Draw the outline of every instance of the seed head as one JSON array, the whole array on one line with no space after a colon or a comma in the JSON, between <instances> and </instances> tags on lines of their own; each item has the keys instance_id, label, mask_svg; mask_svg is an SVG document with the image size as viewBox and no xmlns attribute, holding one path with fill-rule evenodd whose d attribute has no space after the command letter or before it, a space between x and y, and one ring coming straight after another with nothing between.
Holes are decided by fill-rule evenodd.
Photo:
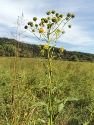
<instances>
[{"instance_id":1,"label":"seed head","mask_svg":"<svg viewBox=\"0 0 94 125\"><path fill-rule=\"evenodd\" d=\"M52 10L51 13L54 14L57 12L54 10Z\"/></svg>"},{"instance_id":2,"label":"seed head","mask_svg":"<svg viewBox=\"0 0 94 125\"><path fill-rule=\"evenodd\" d=\"M32 28L32 32L35 32L34 28L33 30Z\"/></svg>"},{"instance_id":3,"label":"seed head","mask_svg":"<svg viewBox=\"0 0 94 125\"><path fill-rule=\"evenodd\" d=\"M71 17L71 14L69 13L68 12L67 17Z\"/></svg>"},{"instance_id":4,"label":"seed head","mask_svg":"<svg viewBox=\"0 0 94 125\"><path fill-rule=\"evenodd\" d=\"M69 20L71 18L67 17L66 16L66 20Z\"/></svg>"},{"instance_id":5,"label":"seed head","mask_svg":"<svg viewBox=\"0 0 94 125\"><path fill-rule=\"evenodd\" d=\"M49 20L52 18L48 17L46 18Z\"/></svg>"},{"instance_id":6,"label":"seed head","mask_svg":"<svg viewBox=\"0 0 94 125\"><path fill-rule=\"evenodd\" d=\"M38 24L35 24L36 29L38 26Z\"/></svg>"},{"instance_id":7,"label":"seed head","mask_svg":"<svg viewBox=\"0 0 94 125\"><path fill-rule=\"evenodd\" d=\"M61 18L59 16L58 21L61 21Z\"/></svg>"},{"instance_id":8,"label":"seed head","mask_svg":"<svg viewBox=\"0 0 94 125\"><path fill-rule=\"evenodd\" d=\"M41 18L41 22L44 23L44 18Z\"/></svg>"},{"instance_id":9,"label":"seed head","mask_svg":"<svg viewBox=\"0 0 94 125\"><path fill-rule=\"evenodd\" d=\"M56 14L57 19L60 15L59 13L56 13Z\"/></svg>"},{"instance_id":10,"label":"seed head","mask_svg":"<svg viewBox=\"0 0 94 125\"><path fill-rule=\"evenodd\" d=\"M32 28L34 26L33 23L34 22L28 22L28 26L29 24Z\"/></svg>"},{"instance_id":11,"label":"seed head","mask_svg":"<svg viewBox=\"0 0 94 125\"><path fill-rule=\"evenodd\" d=\"M37 17L34 17L33 20L36 21L37 19Z\"/></svg>"},{"instance_id":12,"label":"seed head","mask_svg":"<svg viewBox=\"0 0 94 125\"><path fill-rule=\"evenodd\" d=\"M58 29L54 32L56 33L60 33L62 31Z\"/></svg>"},{"instance_id":13,"label":"seed head","mask_svg":"<svg viewBox=\"0 0 94 125\"><path fill-rule=\"evenodd\" d=\"M62 34L66 33L64 32L66 31L62 31Z\"/></svg>"},{"instance_id":14,"label":"seed head","mask_svg":"<svg viewBox=\"0 0 94 125\"><path fill-rule=\"evenodd\" d=\"M55 23L58 23L59 21L57 18Z\"/></svg>"},{"instance_id":15,"label":"seed head","mask_svg":"<svg viewBox=\"0 0 94 125\"><path fill-rule=\"evenodd\" d=\"M53 17L52 20L52 22L56 22L57 18L56 20L56 17Z\"/></svg>"},{"instance_id":16,"label":"seed head","mask_svg":"<svg viewBox=\"0 0 94 125\"><path fill-rule=\"evenodd\" d=\"M74 18L76 16L73 14L72 13L71 18Z\"/></svg>"},{"instance_id":17,"label":"seed head","mask_svg":"<svg viewBox=\"0 0 94 125\"><path fill-rule=\"evenodd\" d=\"M46 17L44 20L45 23L48 23L48 19Z\"/></svg>"},{"instance_id":18,"label":"seed head","mask_svg":"<svg viewBox=\"0 0 94 125\"><path fill-rule=\"evenodd\" d=\"M65 15L60 14L59 17L61 18Z\"/></svg>"},{"instance_id":19,"label":"seed head","mask_svg":"<svg viewBox=\"0 0 94 125\"><path fill-rule=\"evenodd\" d=\"M49 15L52 13L49 11L47 11L46 14Z\"/></svg>"},{"instance_id":20,"label":"seed head","mask_svg":"<svg viewBox=\"0 0 94 125\"><path fill-rule=\"evenodd\" d=\"M23 27L26 29L29 27L27 26Z\"/></svg>"},{"instance_id":21,"label":"seed head","mask_svg":"<svg viewBox=\"0 0 94 125\"><path fill-rule=\"evenodd\" d=\"M51 26L55 25L53 24L55 23L51 23Z\"/></svg>"},{"instance_id":22,"label":"seed head","mask_svg":"<svg viewBox=\"0 0 94 125\"><path fill-rule=\"evenodd\" d=\"M69 28L73 27L71 26L73 25L68 25Z\"/></svg>"},{"instance_id":23,"label":"seed head","mask_svg":"<svg viewBox=\"0 0 94 125\"><path fill-rule=\"evenodd\" d=\"M51 24L47 24L47 29L50 29L51 28Z\"/></svg>"},{"instance_id":24,"label":"seed head","mask_svg":"<svg viewBox=\"0 0 94 125\"><path fill-rule=\"evenodd\" d=\"M41 22L42 23L39 23L40 26L45 27L45 24Z\"/></svg>"}]
</instances>

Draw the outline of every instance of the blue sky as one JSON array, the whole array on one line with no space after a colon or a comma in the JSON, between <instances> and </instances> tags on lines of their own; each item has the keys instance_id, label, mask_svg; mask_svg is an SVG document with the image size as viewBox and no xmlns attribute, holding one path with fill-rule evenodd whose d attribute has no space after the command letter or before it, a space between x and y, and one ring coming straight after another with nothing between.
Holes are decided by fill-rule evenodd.
<instances>
[{"instance_id":1,"label":"blue sky","mask_svg":"<svg viewBox=\"0 0 94 125\"><path fill-rule=\"evenodd\" d=\"M64 27L64 29L66 33L59 38L57 42L56 46L59 47L63 46L66 50L71 51L76 51L81 52L90 53L94 54L94 0L52 0L0 0L0 37L3 37L12 38L12 37L11 33L14 32L15 34L15 31L13 27L15 26L14 22L16 22L17 18L22 15L23 12L24 16L24 19L27 21L23 22L26 24L28 21L32 21L33 16L34 17L38 17L39 22L42 17L46 17L46 12L49 11L56 10L56 12L57 12L64 15L65 18L68 12L76 15L76 17L74 19L70 20L68 24ZM20 41L33 44L41 44L39 40L33 36L34 35L27 31L22 35L25 35L29 37L21 38L20 37ZM69 24L73 25L71 29L66 26Z\"/></svg>"}]
</instances>

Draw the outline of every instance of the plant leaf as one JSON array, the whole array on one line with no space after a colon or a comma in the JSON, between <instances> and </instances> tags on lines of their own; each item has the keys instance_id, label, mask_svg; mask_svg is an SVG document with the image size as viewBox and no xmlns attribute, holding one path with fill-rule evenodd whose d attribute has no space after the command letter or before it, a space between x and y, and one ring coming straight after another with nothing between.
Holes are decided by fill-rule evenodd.
<instances>
[{"instance_id":1,"label":"plant leaf","mask_svg":"<svg viewBox=\"0 0 94 125\"><path fill-rule=\"evenodd\" d=\"M67 97L67 101L77 101L79 99L72 97Z\"/></svg>"},{"instance_id":2,"label":"plant leaf","mask_svg":"<svg viewBox=\"0 0 94 125\"><path fill-rule=\"evenodd\" d=\"M59 104L58 109L58 113L59 111L60 113L61 109L62 111L65 105L65 103L61 102L63 103Z\"/></svg>"},{"instance_id":3,"label":"plant leaf","mask_svg":"<svg viewBox=\"0 0 94 125\"><path fill-rule=\"evenodd\" d=\"M82 125L88 125L89 123L90 122L86 122Z\"/></svg>"},{"instance_id":4,"label":"plant leaf","mask_svg":"<svg viewBox=\"0 0 94 125\"><path fill-rule=\"evenodd\" d=\"M45 123L45 120L38 118L37 121L40 122Z\"/></svg>"},{"instance_id":5,"label":"plant leaf","mask_svg":"<svg viewBox=\"0 0 94 125\"><path fill-rule=\"evenodd\" d=\"M37 103L31 106L32 109L34 107L46 105L45 102L37 102Z\"/></svg>"},{"instance_id":6,"label":"plant leaf","mask_svg":"<svg viewBox=\"0 0 94 125\"><path fill-rule=\"evenodd\" d=\"M49 109L49 105L50 104L46 105L46 112L49 117L50 114Z\"/></svg>"},{"instance_id":7,"label":"plant leaf","mask_svg":"<svg viewBox=\"0 0 94 125\"><path fill-rule=\"evenodd\" d=\"M62 109L63 110L64 107L66 102L68 101L72 101L76 100L77 101L79 99L72 97L69 97L65 98L61 100L57 100L57 102L55 103L59 104L58 107L58 111L59 113Z\"/></svg>"}]
</instances>

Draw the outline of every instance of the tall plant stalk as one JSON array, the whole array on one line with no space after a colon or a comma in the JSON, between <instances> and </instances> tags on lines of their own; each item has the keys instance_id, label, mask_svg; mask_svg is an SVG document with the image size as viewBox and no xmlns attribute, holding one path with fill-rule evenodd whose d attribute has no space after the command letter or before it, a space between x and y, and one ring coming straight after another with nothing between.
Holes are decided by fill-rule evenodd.
<instances>
[{"instance_id":1,"label":"tall plant stalk","mask_svg":"<svg viewBox=\"0 0 94 125\"><path fill-rule=\"evenodd\" d=\"M19 47L19 42L17 46L16 44L15 47L18 49L15 49L15 56L13 64L14 62L14 77L12 85L12 89L11 102L12 103L11 108L11 123L15 125L17 121L16 122L15 116L17 112L20 113L18 112L20 111L16 111L16 104L15 95L15 91L17 87L18 82L17 84L18 72L18 63L19 51L18 53ZM24 31L22 27L25 20L23 20L24 14L23 16L23 12L21 18L19 15L17 21L13 24L15 24L14 30L15 28L15 32L12 32L11 34L14 39L19 40L20 40L21 35L25 32ZM19 110L19 107L18 108Z\"/></svg>"},{"instance_id":2,"label":"tall plant stalk","mask_svg":"<svg viewBox=\"0 0 94 125\"><path fill-rule=\"evenodd\" d=\"M47 50L48 64L48 77L49 83L48 87L49 91L48 100L48 107L49 111L48 120L48 125L53 125L55 123L54 118L55 120L54 116L57 114L54 114L54 108L53 110L54 101L53 103L54 99L53 100L54 96L53 90L52 92L54 85L53 87L52 76L52 65L51 63L53 55L52 54L53 50L51 49L54 48L55 45L57 40L61 35L65 33L64 29L63 29L66 24L70 19L75 17L75 15L73 14L68 13L67 15L68 16L63 19L62 20L63 16L64 15L57 13L55 13L57 12L53 10L51 11L47 11L46 14L48 15L52 14L52 16L50 17L45 18L41 18L41 22L38 24L33 24L37 21L37 17L34 17L33 20L34 22L27 22L29 26L25 26L24 28L29 30L30 32L34 34L34 36L38 38L42 43L43 44L45 43L42 41L46 41L47 44L45 45L44 46L42 50L40 51L42 55L46 52L44 51ZM60 46L59 53L61 53L65 50L63 49L65 48L61 47ZM34 33L38 31L40 35L40 37ZM68 25L69 28L71 28L71 25ZM61 28L61 24L63 23L63 25ZM51 43L52 41L52 45Z\"/></svg>"},{"instance_id":3,"label":"tall plant stalk","mask_svg":"<svg viewBox=\"0 0 94 125\"><path fill-rule=\"evenodd\" d=\"M49 124L52 125L53 123L52 118L53 114L52 110L53 112L52 101L52 70L51 61L50 48L50 33L48 33L48 62L49 66L48 64L49 72L49 110L50 114L49 119ZM50 32L50 31L49 30L49 32Z\"/></svg>"}]
</instances>

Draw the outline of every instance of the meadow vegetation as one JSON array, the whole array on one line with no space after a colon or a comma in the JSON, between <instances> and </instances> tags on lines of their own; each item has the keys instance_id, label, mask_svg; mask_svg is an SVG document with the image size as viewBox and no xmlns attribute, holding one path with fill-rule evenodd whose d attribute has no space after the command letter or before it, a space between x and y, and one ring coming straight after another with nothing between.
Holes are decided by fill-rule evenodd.
<instances>
[{"instance_id":1,"label":"meadow vegetation","mask_svg":"<svg viewBox=\"0 0 94 125\"><path fill-rule=\"evenodd\" d=\"M47 104L48 90L49 92L48 87L49 82L47 78L47 73L42 63L44 62L46 65L47 61L46 59L40 59L42 60L31 58L18 58L16 82L14 94L14 98L15 103L14 107L10 107L12 106L12 92L15 73L14 75L14 62L15 58L13 57L1 57L0 60L0 94L1 98L0 109L0 124L3 125L35 125L33 124L40 125L46 125L48 121L47 120L47 110L42 102L46 102ZM54 100L59 102L61 100L65 101L64 99L66 98L70 98L69 101L66 101L64 106L57 116L56 114L55 125L80 125L86 123L87 123L91 125L94 125L89 123L93 121L94 121L94 112L93 114L94 108L94 74L94 63L84 62L72 62L66 61L52 60L53 70L53 75L52 80L54 87L53 92L54 90L54 96L55 96ZM54 113L58 113L55 105L54 109ZM77 98L79 100L73 100L72 102L72 98ZM13 114L13 118L11 122L11 119L11 118ZM60 106L63 106L62 102Z\"/></svg>"}]
</instances>

